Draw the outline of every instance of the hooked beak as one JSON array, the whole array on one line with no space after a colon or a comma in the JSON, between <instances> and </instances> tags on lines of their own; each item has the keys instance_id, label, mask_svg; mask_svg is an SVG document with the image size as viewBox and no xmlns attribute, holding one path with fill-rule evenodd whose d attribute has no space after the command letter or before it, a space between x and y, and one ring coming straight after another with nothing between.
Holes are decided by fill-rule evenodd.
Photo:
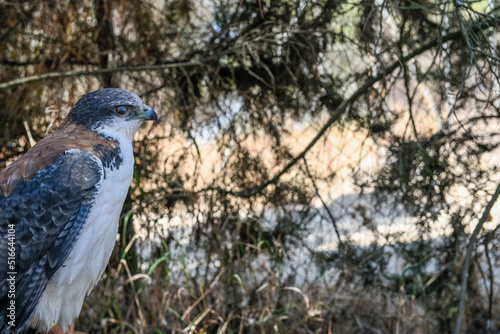
<instances>
[{"instance_id":1,"label":"hooked beak","mask_svg":"<svg viewBox=\"0 0 500 334\"><path fill-rule=\"evenodd\" d=\"M150 120L155 121L155 125L159 124L158 123L158 116L156 112L151 108L144 104L143 105L143 112L142 114L137 116L136 118L139 119L146 120Z\"/></svg>"}]
</instances>

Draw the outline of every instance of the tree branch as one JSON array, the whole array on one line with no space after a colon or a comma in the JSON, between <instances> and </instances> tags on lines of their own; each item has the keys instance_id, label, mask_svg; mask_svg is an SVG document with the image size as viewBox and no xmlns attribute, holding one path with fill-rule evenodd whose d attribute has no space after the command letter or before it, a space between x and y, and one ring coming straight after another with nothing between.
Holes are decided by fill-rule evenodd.
<instances>
[{"instance_id":1,"label":"tree branch","mask_svg":"<svg viewBox=\"0 0 500 334\"><path fill-rule=\"evenodd\" d=\"M444 36L440 36L421 46L405 56L403 56L382 71L379 75L370 78L347 99L343 101L332 113L329 119L303 151L294 158L277 174L272 178L256 186L240 191L234 191L211 186L196 192L197 193L212 190L242 198L248 198L256 195L263 191L269 185L274 184L311 150L332 124L338 121L348 106L354 102L357 98L366 92L369 88L389 75L395 70L403 66L404 63L441 44L462 37L462 31L458 30ZM487 20L483 20L471 25L471 30L477 31L488 28L490 24L496 17ZM359 76L361 77L368 77L371 70L368 70Z\"/></svg>"},{"instance_id":2,"label":"tree branch","mask_svg":"<svg viewBox=\"0 0 500 334\"><path fill-rule=\"evenodd\" d=\"M152 71L173 68L201 66L207 62L215 60L224 55L230 54L243 46L237 46L209 56L195 60L189 61L174 62L163 64L110 68L96 69L81 71L76 71L54 72L31 76L0 83L0 91L15 87L21 85L29 83L52 79L71 77L106 74L120 72L125 72ZM380 80L386 75L390 73L396 68L400 67L400 61L404 62L436 46L441 43L459 38L462 32L459 30L445 36L441 36L422 46L411 53L407 56L402 58L398 61L387 68L385 72L367 82L362 88L368 85L368 87ZM471 25L470 31L479 31L489 28L491 23L495 22L499 17L493 17L482 20ZM357 92L352 95L357 98L360 94ZM341 104L338 109L342 106L345 110L346 105ZM363 74L367 75L368 71Z\"/></svg>"},{"instance_id":3,"label":"tree branch","mask_svg":"<svg viewBox=\"0 0 500 334\"><path fill-rule=\"evenodd\" d=\"M161 64L124 67L110 68L96 69L80 71L54 72L31 76L0 83L0 91L15 87L21 85L29 83L41 81L49 79L53 79L69 77L76 77L81 76L106 74L120 72L130 72L151 71L155 71L164 69L203 66L203 64L217 59L224 55L234 52L242 47L238 47L234 48L231 48L215 54L205 57L189 61L184 61Z\"/></svg>"},{"instance_id":4,"label":"tree branch","mask_svg":"<svg viewBox=\"0 0 500 334\"><path fill-rule=\"evenodd\" d=\"M464 265L462 270L461 285L461 289L460 293L458 311L454 332L455 334L459 334L460 332L462 316L464 306L466 297L466 293L468 281L468 277L470 265L470 262L476 239L484 224L488 218L491 210L500 195L500 183L495 192L486 207L483 213L470 238L469 243L467 247L465 260Z\"/></svg>"},{"instance_id":5,"label":"tree branch","mask_svg":"<svg viewBox=\"0 0 500 334\"><path fill-rule=\"evenodd\" d=\"M316 195L320 200L322 204L324 209L327 213L334 228L336 234L338 238L339 245L338 249L342 249L344 248L344 244L341 238L340 232L338 228L336 220L333 215L330 209L326 203L323 199L317 186L313 176L310 171L308 165L307 160L304 158L303 160L305 167L306 172L308 175L312 184L315 189Z\"/></svg>"},{"instance_id":6,"label":"tree branch","mask_svg":"<svg viewBox=\"0 0 500 334\"><path fill-rule=\"evenodd\" d=\"M232 195L243 198L247 198L258 194L268 186L275 183L293 166L306 155L324 134L332 124L339 120L341 116L349 105L353 103L357 98L366 92L369 88L389 75L395 70L401 67L406 62L437 46L442 43L461 37L461 31L456 31L443 37L438 37L416 49L407 55L402 57L387 67L379 75L370 78L347 99L345 100L333 111L331 116L325 124L302 152L294 158L277 174L272 178L250 189L236 192L218 189ZM487 22L481 21L474 25L472 29L484 29L488 27ZM360 76L366 78L369 74L368 70Z\"/></svg>"},{"instance_id":7,"label":"tree branch","mask_svg":"<svg viewBox=\"0 0 500 334\"><path fill-rule=\"evenodd\" d=\"M31 76L0 83L0 90L6 90L6 89L29 83L52 79L69 77L73 77L104 74L120 72L132 72L139 71L158 70L170 68L174 68L196 66L201 66L203 62L197 61L191 61L187 62L183 62L154 65L148 65L129 67L108 68L83 71L54 72Z\"/></svg>"}]
</instances>

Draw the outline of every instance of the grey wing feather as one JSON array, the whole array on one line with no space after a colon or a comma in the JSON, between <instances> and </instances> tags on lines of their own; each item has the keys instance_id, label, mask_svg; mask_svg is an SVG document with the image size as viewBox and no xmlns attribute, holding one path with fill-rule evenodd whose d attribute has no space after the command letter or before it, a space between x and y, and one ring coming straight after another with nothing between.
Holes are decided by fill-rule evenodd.
<instances>
[{"instance_id":1,"label":"grey wing feather","mask_svg":"<svg viewBox=\"0 0 500 334\"><path fill-rule=\"evenodd\" d=\"M40 171L30 180L20 183L10 195L6 197L0 194L0 254L8 254L9 246L8 234L9 226L15 225L15 268L8 267L8 257L2 257L0 261L0 333L23 333L41 297L48 282L70 254L83 228L93 206L103 177L102 162L89 152L75 149L71 149L62 154L52 165ZM7 309L11 302L9 278L11 272L15 272L15 327L10 329Z\"/></svg>"}]
</instances>

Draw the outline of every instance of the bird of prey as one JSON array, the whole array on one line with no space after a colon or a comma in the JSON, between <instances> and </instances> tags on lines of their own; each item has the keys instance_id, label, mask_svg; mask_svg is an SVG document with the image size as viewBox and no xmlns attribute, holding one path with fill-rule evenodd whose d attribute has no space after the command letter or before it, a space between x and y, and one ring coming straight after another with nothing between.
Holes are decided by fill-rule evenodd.
<instances>
[{"instance_id":1,"label":"bird of prey","mask_svg":"<svg viewBox=\"0 0 500 334\"><path fill-rule=\"evenodd\" d=\"M102 89L84 95L73 107L60 127L37 143L26 154L0 172L0 271L0 333L46 332L66 329L79 314L85 297L91 291L106 267L115 243L120 213L132 179L134 161L132 141L136 131L144 120L159 121L154 110L146 106L136 94L122 89Z\"/></svg>"}]
</instances>

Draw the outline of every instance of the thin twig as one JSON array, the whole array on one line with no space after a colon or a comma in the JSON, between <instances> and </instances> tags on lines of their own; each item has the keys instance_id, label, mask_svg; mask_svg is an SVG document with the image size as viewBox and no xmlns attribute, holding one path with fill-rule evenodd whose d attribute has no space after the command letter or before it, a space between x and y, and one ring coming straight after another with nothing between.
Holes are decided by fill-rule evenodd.
<instances>
[{"instance_id":1,"label":"thin twig","mask_svg":"<svg viewBox=\"0 0 500 334\"><path fill-rule=\"evenodd\" d=\"M468 246L467 245L466 255L462 271L461 284L461 288L459 300L458 313L457 315L454 333L459 334L461 326L462 315L465 302L470 262L476 239L478 235L481 230L483 225L487 220L489 216L491 210L493 206L497 200L500 194L500 182L495 192L486 207L483 213L470 238Z\"/></svg>"},{"instance_id":2,"label":"thin twig","mask_svg":"<svg viewBox=\"0 0 500 334\"><path fill-rule=\"evenodd\" d=\"M307 162L305 158L303 158L304 163L306 171L311 181L316 193L329 217L336 233L339 243L339 248L342 249L344 248L344 244L341 238L341 237L337 224L336 220L333 215L331 211L324 200L320 194L319 189L317 186L315 181L309 169Z\"/></svg>"},{"instance_id":3,"label":"thin twig","mask_svg":"<svg viewBox=\"0 0 500 334\"><path fill-rule=\"evenodd\" d=\"M490 239L489 235L493 236L494 235L490 232L485 239L484 244L485 251L485 255L487 260L488 267L488 271L489 285L490 283L488 294L488 318L487 316L488 321L492 321L493 317L492 311L494 303L494 293L495 281L494 277L495 277L493 266L488 248Z\"/></svg>"}]
</instances>

